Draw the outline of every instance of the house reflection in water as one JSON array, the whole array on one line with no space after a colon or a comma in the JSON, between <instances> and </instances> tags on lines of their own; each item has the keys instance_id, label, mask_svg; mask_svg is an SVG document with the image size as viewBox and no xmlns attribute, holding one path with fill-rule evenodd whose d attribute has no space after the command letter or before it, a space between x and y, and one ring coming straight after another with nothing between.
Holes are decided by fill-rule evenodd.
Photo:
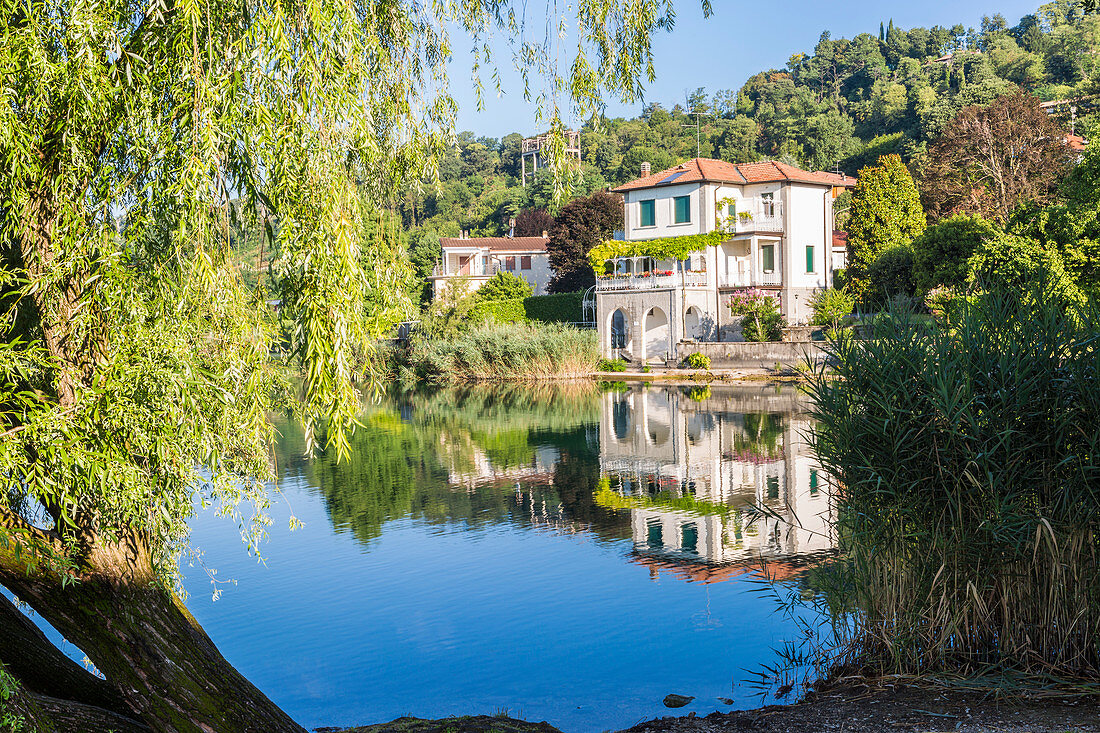
<instances>
[{"instance_id":1,"label":"house reflection in water","mask_svg":"<svg viewBox=\"0 0 1100 733\"><path fill-rule=\"evenodd\" d=\"M605 394L600 433L601 503L630 509L635 562L649 566L654 577L664 568L690 581L717 582L749 571L780 579L796 575L811 557L832 548L830 485L807 445L806 434L811 424L796 389L779 394L774 387L704 387L659 389L642 387Z\"/></svg>"}]
</instances>

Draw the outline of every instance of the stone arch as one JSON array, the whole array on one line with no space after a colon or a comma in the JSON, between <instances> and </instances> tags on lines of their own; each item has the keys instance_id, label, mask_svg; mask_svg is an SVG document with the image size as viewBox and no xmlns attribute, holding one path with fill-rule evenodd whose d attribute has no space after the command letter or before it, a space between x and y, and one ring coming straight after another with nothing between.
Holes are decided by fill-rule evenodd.
<instances>
[{"instance_id":1,"label":"stone arch","mask_svg":"<svg viewBox=\"0 0 1100 733\"><path fill-rule=\"evenodd\" d=\"M609 346L612 350L628 348L630 335L628 314L621 308L616 308L608 317L607 327L608 341Z\"/></svg>"},{"instance_id":2,"label":"stone arch","mask_svg":"<svg viewBox=\"0 0 1100 733\"><path fill-rule=\"evenodd\" d=\"M644 359L665 360L671 351L670 326L668 317L664 310L659 307L655 306L647 311L642 322L642 354Z\"/></svg>"}]
</instances>

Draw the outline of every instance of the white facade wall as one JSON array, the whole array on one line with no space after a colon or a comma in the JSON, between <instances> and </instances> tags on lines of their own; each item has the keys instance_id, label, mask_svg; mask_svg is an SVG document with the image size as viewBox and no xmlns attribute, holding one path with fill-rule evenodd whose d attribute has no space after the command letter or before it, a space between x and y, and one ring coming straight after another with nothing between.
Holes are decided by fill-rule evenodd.
<instances>
[{"instance_id":1,"label":"white facade wall","mask_svg":"<svg viewBox=\"0 0 1100 733\"><path fill-rule=\"evenodd\" d=\"M549 254L545 251L528 251L504 252L484 249L480 250L444 248L441 263L442 273L434 277L433 298L439 299L453 279L464 276L468 278L467 288L471 292L476 291L497 271L508 271L532 285L534 295L545 295L553 272L549 260ZM515 257L515 270L506 270L506 261L508 257ZM531 269L522 269L522 258L527 256L531 258ZM462 261L467 257L472 257L464 268Z\"/></svg>"},{"instance_id":2,"label":"white facade wall","mask_svg":"<svg viewBox=\"0 0 1100 733\"><path fill-rule=\"evenodd\" d=\"M732 290L751 286L772 291L780 297L781 309L792 325L807 323L813 312L808 302L814 292L832 285L834 261L832 249L832 190L828 186L781 182L742 185L697 183L624 191L624 239L634 241L707 233L726 223L728 198L735 202L738 210L756 214L753 220L738 220L727 240L701 254L707 274L705 287L679 287L673 282L662 283L662 287L597 293L597 318L602 352L609 357L621 355L634 359L659 359L666 351L671 359L677 342L688 340L718 340L739 338L740 331L725 305ZM664 310L669 321L667 348L641 347L646 313L655 307ZM616 308L627 314L628 346L620 352L611 350L610 319ZM689 196L691 221L681 224L674 223L674 199ZM641 227L641 201L654 200L655 225ZM772 271L764 270L764 248L772 245L775 265ZM771 194L775 216L763 216L762 195ZM806 271L806 246L813 246L813 270ZM676 263L664 262L657 269L676 269ZM699 311L696 317L687 312L693 307Z\"/></svg>"}]
</instances>

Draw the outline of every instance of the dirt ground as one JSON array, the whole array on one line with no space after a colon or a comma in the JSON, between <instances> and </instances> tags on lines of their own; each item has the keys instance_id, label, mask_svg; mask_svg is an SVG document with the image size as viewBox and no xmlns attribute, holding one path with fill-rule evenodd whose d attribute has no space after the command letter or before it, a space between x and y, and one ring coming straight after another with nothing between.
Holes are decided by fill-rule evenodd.
<instances>
[{"instance_id":1,"label":"dirt ground","mask_svg":"<svg viewBox=\"0 0 1100 733\"><path fill-rule=\"evenodd\" d=\"M766 731L770 733L946 733L1100 733L1100 697L1073 698L997 696L986 693L905 687L848 685L810 693L802 703L727 713L716 713L703 717L686 716L668 717L641 723L622 733L716 733L730 731ZM485 716L430 721L406 718L382 724L348 730L344 733L553 733L556 729L546 724Z\"/></svg>"}]
</instances>

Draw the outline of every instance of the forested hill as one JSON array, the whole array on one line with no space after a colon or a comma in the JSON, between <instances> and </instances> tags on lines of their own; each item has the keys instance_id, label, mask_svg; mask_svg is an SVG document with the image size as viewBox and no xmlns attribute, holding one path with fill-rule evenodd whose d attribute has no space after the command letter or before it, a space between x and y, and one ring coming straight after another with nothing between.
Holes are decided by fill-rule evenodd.
<instances>
[{"instance_id":1,"label":"forested hill","mask_svg":"<svg viewBox=\"0 0 1100 733\"><path fill-rule=\"evenodd\" d=\"M699 154L736 162L775 158L811 169L837 169L853 174L883 153L896 152L919 165L927 145L962 106L985 103L1020 86L1046 101L1085 97L1077 106L1076 130L1089 133L1095 116L1088 98L1100 90L1100 16L1081 1L1061 0L1044 5L1010 25L1001 15L984 18L980 28L944 27L901 29L889 20L848 40L823 33L815 48L792 55L786 67L753 74L739 90L697 91L671 107L652 102L637 117L592 120L582 128L583 181L573 190L576 195L636 178L642 161L650 161L655 171L696 155L695 111L700 113ZM437 235L454 235L465 228L475 235L502 234L509 218L528 207L549 208L551 185L545 178L523 189L519 182L520 140L534 129L496 139L463 133L441 167L441 189L410 192L395 206L411 235L410 248L413 259ZM1069 104L1057 108L1069 126Z\"/></svg>"}]
</instances>

